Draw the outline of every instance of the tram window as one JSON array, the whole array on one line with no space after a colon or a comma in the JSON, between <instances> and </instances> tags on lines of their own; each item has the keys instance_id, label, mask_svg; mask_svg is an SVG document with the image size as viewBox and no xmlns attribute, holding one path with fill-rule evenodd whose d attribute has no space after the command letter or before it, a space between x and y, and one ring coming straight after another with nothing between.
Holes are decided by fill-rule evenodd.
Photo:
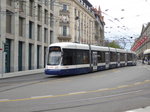
<instances>
[{"instance_id":1,"label":"tram window","mask_svg":"<svg viewBox=\"0 0 150 112\"><path fill-rule=\"evenodd\" d=\"M46 64L51 65L59 65L60 64L61 56L61 52L53 51L51 51L48 56L48 63Z\"/></svg>"},{"instance_id":2,"label":"tram window","mask_svg":"<svg viewBox=\"0 0 150 112\"><path fill-rule=\"evenodd\" d=\"M99 51L97 56L98 60L98 63L100 63L102 59L101 51L100 53Z\"/></svg>"},{"instance_id":3,"label":"tram window","mask_svg":"<svg viewBox=\"0 0 150 112\"><path fill-rule=\"evenodd\" d=\"M114 52L110 52L110 60L111 62L115 62L116 60L116 53Z\"/></svg>"},{"instance_id":4,"label":"tram window","mask_svg":"<svg viewBox=\"0 0 150 112\"><path fill-rule=\"evenodd\" d=\"M125 61L125 54L124 53L120 53L120 61Z\"/></svg>"},{"instance_id":5,"label":"tram window","mask_svg":"<svg viewBox=\"0 0 150 112\"><path fill-rule=\"evenodd\" d=\"M102 62L105 63L105 52L102 52Z\"/></svg>"},{"instance_id":6,"label":"tram window","mask_svg":"<svg viewBox=\"0 0 150 112\"><path fill-rule=\"evenodd\" d=\"M65 65L74 65L75 63L75 59L74 61L75 54L74 50L70 49L63 49L63 59L62 64Z\"/></svg>"},{"instance_id":7,"label":"tram window","mask_svg":"<svg viewBox=\"0 0 150 112\"><path fill-rule=\"evenodd\" d=\"M81 50L69 49L63 49L63 59L62 64L65 65L71 65L84 64L88 64L89 62L89 51L85 50Z\"/></svg>"},{"instance_id":8,"label":"tram window","mask_svg":"<svg viewBox=\"0 0 150 112\"><path fill-rule=\"evenodd\" d=\"M99 52L98 53L98 63L104 63L105 61L105 52L101 51Z\"/></svg>"},{"instance_id":9,"label":"tram window","mask_svg":"<svg viewBox=\"0 0 150 112\"><path fill-rule=\"evenodd\" d=\"M88 64L89 62L89 52L85 50L76 50L76 55L75 60L76 58L76 64Z\"/></svg>"},{"instance_id":10,"label":"tram window","mask_svg":"<svg viewBox=\"0 0 150 112\"><path fill-rule=\"evenodd\" d=\"M82 61L83 58L81 50L80 52L79 50L76 54L76 59L75 57L76 61L76 64L82 64L83 59Z\"/></svg>"},{"instance_id":11,"label":"tram window","mask_svg":"<svg viewBox=\"0 0 150 112\"><path fill-rule=\"evenodd\" d=\"M89 62L89 52L87 51L83 51L83 64L88 64Z\"/></svg>"},{"instance_id":12,"label":"tram window","mask_svg":"<svg viewBox=\"0 0 150 112\"><path fill-rule=\"evenodd\" d=\"M128 61L132 61L132 54L127 54L127 59Z\"/></svg>"}]
</instances>

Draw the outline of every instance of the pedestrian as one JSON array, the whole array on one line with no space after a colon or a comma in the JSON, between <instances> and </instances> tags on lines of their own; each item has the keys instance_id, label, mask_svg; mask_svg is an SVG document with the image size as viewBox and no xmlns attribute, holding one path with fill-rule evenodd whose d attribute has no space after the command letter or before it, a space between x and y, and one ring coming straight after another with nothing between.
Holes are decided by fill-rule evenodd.
<instances>
[{"instance_id":1,"label":"pedestrian","mask_svg":"<svg viewBox=\"0 0 150 112\"><path fill-rule=\"evenodd\" d=\"M143 57L142 60L142 64L144 64L145 57Z\"/></svg>"},{"instance_id":2,"label":"pedestrian","mask_svg":"<svg viewBox=\"0 0 150 112\"><path fill-rule=\"evenodd\" d=\"M148 56L148 60L146 61L148 61L148 65L150 65L150 56Z\"/></svg>"}]
</instances>

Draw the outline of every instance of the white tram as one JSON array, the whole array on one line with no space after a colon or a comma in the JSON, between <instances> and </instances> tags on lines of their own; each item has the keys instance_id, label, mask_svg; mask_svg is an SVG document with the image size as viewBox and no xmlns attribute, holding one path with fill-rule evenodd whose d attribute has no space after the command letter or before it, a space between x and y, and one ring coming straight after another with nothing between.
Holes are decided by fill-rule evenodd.
<instances>
[{"instance_id":1,"label":"white tram","mask_svg":"<svg viewBox=\"0 0 150 112\"><path fill-rule=\"evenodd\" d=\"M113 68L127 66L132 65L136 65L136 55L135 53L130 51L126 51L122 49L117 49L108 47L104 47L92 45L75 43L65 42L61 43L55 43L50 45L49 47L49 51L47 60L47 64L45 70L45 74L50 75L71 75L87 73L97 71Z\"/></svg>"}]
</instances>

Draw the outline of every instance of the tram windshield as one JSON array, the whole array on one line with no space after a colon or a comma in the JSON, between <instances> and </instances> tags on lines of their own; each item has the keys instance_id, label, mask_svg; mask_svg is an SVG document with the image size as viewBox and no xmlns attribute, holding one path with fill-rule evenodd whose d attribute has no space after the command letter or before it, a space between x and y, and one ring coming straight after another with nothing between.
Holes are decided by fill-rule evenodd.
<instances>
[{"instance_id":1,"label":"tram windshield","mask_svg":"<svg viewBox=\"0 0 150 112\"><path fill-rule=\"evenodd\" d=\"M54 50L50 49L48 56L48 63L46 64L51 65L59 65L61 60L61 51L59 50Z\"/></svg>"}]
</instances>

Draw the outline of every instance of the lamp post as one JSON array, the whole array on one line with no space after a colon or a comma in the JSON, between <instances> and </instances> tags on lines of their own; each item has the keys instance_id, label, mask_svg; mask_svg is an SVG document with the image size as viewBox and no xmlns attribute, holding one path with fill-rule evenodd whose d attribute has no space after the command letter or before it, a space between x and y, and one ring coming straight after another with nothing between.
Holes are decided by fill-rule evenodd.
<instances>
[{"instance_id":1,"label":"lamp post","mask_svg":"<svg viewBox=\"0 0 150 112\"><path fill-rule=\"evenodd\" d=\"M0 66L1 64L1 77L3 77L4 72L3 68L4 70L4 63L3 65L4 61L4 43L2 37L2 29L1 31L2 27L2 24L0 20L0 55L1 61ZM0 19L1 21L2 19L2 14L1 11L2 13L2 8L1 7L2 3L1 2L3 1L0 0Z\"/></svg>"}]
</instances>

